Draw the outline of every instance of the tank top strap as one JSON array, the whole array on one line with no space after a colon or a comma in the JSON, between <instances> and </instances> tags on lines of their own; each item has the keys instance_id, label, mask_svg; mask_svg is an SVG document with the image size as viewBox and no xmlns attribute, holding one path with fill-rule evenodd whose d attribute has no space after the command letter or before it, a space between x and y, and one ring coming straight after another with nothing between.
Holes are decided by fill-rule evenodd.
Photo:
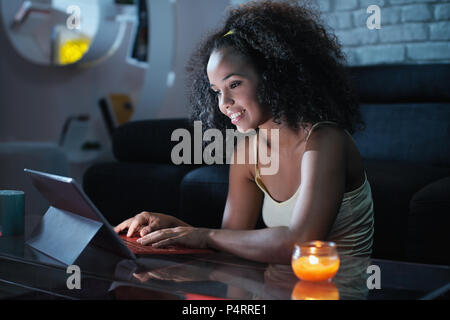
<instances>
[{"instance_id":1,"label":"tank top strap","mask_svg":"<svg viewBox=\"0 0 450 320\"><path fill-rule=\"evenodd\" d=\"M260 179L260 175L258 167L258 132L256 132L254 145L255 163L255 177L259 177ZM311 134L315 128L322 124L326 124L339 125L335 122L331 121L322 121L314 124L309 131L305 139L306 143L307 142ZM343 130L350 136L353 140L353 138L350 133L346 130Z\"/></svg>"},{"instance_id":2,"label":"tank top strap","mask_svg":"<svg viewBox=\"0 0 450 320\"><path fill-rule=\"evenodd\" d=\"M260 177L258 166L258 147L257 149L258 143L258 133L257 131L255 137L254 141L254 145L255 163L255 177Z\"/></svg>"},{"instance_id":3,"label":"tank top strap","mask_svg":"<svg viewBox=\"0 0 450 320\"><path fill-rule=\"evenodd\" d=\"M332 121L320 121L322 122L318 122L313 125L309 131L305 139L305 141L309 141L308 140L311 134L315 128L322 124L330 124L337 125L337 123Z\"/></svg>"}]
</instances>

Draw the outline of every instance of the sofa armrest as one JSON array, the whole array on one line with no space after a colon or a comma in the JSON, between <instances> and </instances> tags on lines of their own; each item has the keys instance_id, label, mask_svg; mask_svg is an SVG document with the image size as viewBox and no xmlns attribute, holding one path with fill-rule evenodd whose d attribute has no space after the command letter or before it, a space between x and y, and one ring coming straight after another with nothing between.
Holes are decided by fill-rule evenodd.
<instances>
[{"instance_id":1,"label":"sofa armrest","mask_svg":"<svg viewBox=\"0 0 450 320\"><path fill-rule=\"evenodd\" d=\"M412 261L439 264L445 264L450 265L450 256L448 253L448 245L450 242L450 177L446 177L429 184L416 193L413 197L410 203L410 210L408 222L408 238L406 252L408 258Z\"/></svg>"}]
</instances>

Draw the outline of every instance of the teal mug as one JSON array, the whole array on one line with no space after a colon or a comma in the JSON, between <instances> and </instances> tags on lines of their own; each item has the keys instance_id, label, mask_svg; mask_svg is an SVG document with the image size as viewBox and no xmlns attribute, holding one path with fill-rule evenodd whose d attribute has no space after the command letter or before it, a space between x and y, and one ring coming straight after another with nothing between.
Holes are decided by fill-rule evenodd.
<instances>
[{"instance_id":1,"label":"teal mug","mask_svg":"<svg viewBox=\"0 0 450 320\"><path fill-rule=\"evenodd\" d=\"M25 193L23 191L9 190L0 190L0 231L2 236L19 236L24 234Z\"/></svg>"}]
</instances>

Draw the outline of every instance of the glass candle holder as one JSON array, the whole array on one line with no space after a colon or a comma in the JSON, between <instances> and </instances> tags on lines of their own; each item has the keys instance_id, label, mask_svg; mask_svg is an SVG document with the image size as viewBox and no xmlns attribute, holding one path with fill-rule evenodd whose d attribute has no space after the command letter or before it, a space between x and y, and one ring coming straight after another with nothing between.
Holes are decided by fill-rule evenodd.
<instances>
[{"instance_id":1,"label":"glass candle holder","mask_svg":"<svg viewBox=\"0 0 450 320\"><path fill-rule=\"evenodd\" d=\"M339 292L337 286L332 282L324 281L320 282L298 281L293 290L291 294L291 299L294 300L339 300Z\"/></svg>"},{"instance_id":2,"label":"glass candle holder","mask_svg":"<svg viewBox=\"0 0 450 320\"><path fill-rule=\"evenodd\" d=\"M333 278L339 269L340 261L335 242L311 241L312 242L300 243L295 244L291 262L292 268L295 274L300 280L311 281L325 281Z\"/></svg>"}]
</instances>

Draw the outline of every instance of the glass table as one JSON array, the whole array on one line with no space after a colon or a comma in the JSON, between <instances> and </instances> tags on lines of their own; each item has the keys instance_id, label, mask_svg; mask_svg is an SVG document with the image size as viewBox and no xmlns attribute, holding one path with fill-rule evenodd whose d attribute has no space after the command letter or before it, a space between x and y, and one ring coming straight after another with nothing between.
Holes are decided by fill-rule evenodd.
<instances>
[{"instance_id":1,"label":"glass table","mask_svg":"<svg viewBox=\"0 0 450 320\"><path fill-rule=\"evenodd\" d=\"M73 287L74 273L69 272L66 266L26 245L23 237L2 237L0 239L0 299L91 299L122 300L130 299L175 300L231 299L242 300L282 300L301 299L384 300L448 299L450 290L450 266L429 265L374 259L341 256L341 264L338 272L332 281L316 284L298 280L289 265L278 265L258 263L242 259L225 253L217 252L205 254L159 255L138 256L136 260L125 259L89 245L75 263L79 268L79 289ZM379 268L379 288L373 288L373 270Z\"/></svg>"}]
</instances>

